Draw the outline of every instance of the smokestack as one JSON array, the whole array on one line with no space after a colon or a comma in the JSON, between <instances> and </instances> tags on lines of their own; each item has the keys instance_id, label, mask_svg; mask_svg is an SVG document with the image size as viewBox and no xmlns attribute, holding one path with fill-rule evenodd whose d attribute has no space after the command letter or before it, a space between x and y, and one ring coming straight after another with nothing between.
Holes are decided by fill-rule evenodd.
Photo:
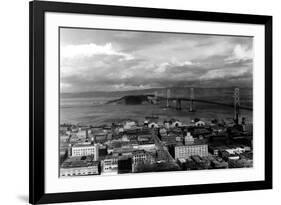
<instances>
[{"instance_id":1,"label":"smokestack","mask_svg":"<svg viewBox=\"0 0 281 205\"><path fill-rule=\"evenodd\" d=\"M240 113L240 92L239 88L235 88L234 91L234 121L237 125L239 123Z\"/></svg>"}]
</instances>

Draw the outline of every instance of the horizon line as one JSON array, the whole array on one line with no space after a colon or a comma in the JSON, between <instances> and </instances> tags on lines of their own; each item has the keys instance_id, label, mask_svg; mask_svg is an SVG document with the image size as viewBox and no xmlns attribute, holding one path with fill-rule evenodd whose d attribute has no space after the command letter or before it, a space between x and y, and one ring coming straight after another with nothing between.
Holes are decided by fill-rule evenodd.
<instances>
[{"instance_id":1,"label":"horizon line","mask_svg":"<svg viewBox=\"0 0 281 205\"><path fill-rule=\"evenodd\" d=\"M80 93L84 93L101 92L106 93L119 92L142 91L154 89L164 89L181 88L192 88L209 89L215 89L222 88L220 89L229 88L252 88L254 87L247 86L243 86L241 87L237 86L221 87L200 87L192 86L184 87L180 87L174 86L176 87L169 87L153 88L139 89L125 90L109 91L94 90L90 91L81 91L65 92L60 92L60 94L67 94Z\"/></svg>"}]
</instances>

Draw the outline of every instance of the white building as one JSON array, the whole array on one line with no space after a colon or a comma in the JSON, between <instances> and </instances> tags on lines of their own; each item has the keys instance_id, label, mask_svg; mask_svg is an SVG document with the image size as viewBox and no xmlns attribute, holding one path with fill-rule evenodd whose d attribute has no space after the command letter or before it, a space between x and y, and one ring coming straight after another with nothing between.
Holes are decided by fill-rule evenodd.
<instances>
[{"instance_id":1,"label":"white building","mask_svg":"<svg viewBox=\"0 0 281 205\"><path fill-rule=\"evenodd\" d=\"M144 163L151 163L153 162L153 158L150 153L147 152L143 150L138 150L133 152L132 160L133 164Z\"/></svg>"},{"instance_id":2,"label":"white building","mask_svg":"<svg viewBox=\"0 0 281 205\"><path fill-rule=\"evenodd\" d=\"M125 125L124 126L125 131L126 130L131 129L136 126L136 122L132 121L126 121Z\"/></svg>"},{"instance_id":3,"label":"white building","mask_svg":"<svg viewBox=\"0 0 281 205\"><path fill-rule=\"evenodd\" d=\"M118 128L118 133L123 133L124 132L124 128L123 127L119 127L121 128Z\"/></svg>"},{"instance_id":4,"label":"white building","mask_svg":"<svg viewBox=\"0 0 281 205\"><path fill-rule=\"evenodd\" d=\"M80 156L88 156L93 155L95 160L96 161L97 161L99 156L98 155L98 146L96 143L95 145L89 144L77 144L73 146L71 150L71 156L75 157Z\"/></svg>"},{"instance_id":5,"label":"white building","mask_svg":"<svg viewBox=\"0 0 281 205\"><path fill-rule=\"evenodd\" d=\"M130 141L128 136L127 135L123 135L121 139L123 142L129 142Z\"/></svg>"},{"instance_id":6,"label":"white building","mask_svg":"<svg viewBox=\"0 0 281 205\"><path fill-rule=\"evenodd\" d=\"M176 146L175 149L175 159L185 159L191 156L198 155L201 157L209 156L208 155L208 145L206 144L190 144L192 145Z\"/></svg>"},{"instance_id":7,"label":"white building","mask_svg":"<svg viewBox=\"0 0 281 205\"><path fill-rule=\"evenodd\" d=\"M163 136L167 135L167 130L164 128L160 128L159 132L161 136Z\"/></svg>"},{"instance_id":8,"label":"white building","mask_svg":"<svg viewBox=\"0 0 281 205\"><path fill-rule=\"evenodd\" d=\"M237 147L235 148L225 149L225 151L232 155L239 154L240 154L246 151L245 147L241 148L243 147Z\"/></svg>"},{"instance_id":9,"label":"white building","mask_svg":"<svg viewBox=\"0 0 281 205\"><path fill-rule=\"evenodd\" d=\"M116 157L109 157L107 158L103 160L102 160L101 165L102 173L100 174L107 175L113 175L118 174L118 158Z\"/></svg>"},{"instance_id":10,"label":"white building","mask_svg":"<svg viewBox=\"0 0 281 205\"><path fill-rule=\"evenodd\" d=\"M185 145L189 145L194 143L194 139L190 132L187 132L187 134L184 139L185 141Z\"/></svg>"},{"instance_id":11,"label":"white building","mask_svg":"<svg viewBox=\"0 0 281 205\"><path fill-rule=\"evenodd\" d=\"M170 127L170 123L166 121L165 123L164 121L164 125L166 129L169 129Z\"/></svg>"},{"instance_id":12,"label":"white building","mask_svg":"<svg viewBox=\"0 0 281 205\"><path fill-rule=\"evenodd\" d=\"M152 151L156 149L156 145L154 143L150 143L148 144L137 144L133 145L133 149L138 150Z\"/></svg>"},{"instance_id":13,"label":"white building","mask_svg":"<svg viewBox=\"0 0 281 205\"><path fill-rule=\"evenodd\" d=\"M78 176L91 175L95 175L99 174L99 162L95 161L90 157L86 157L84 156L82 157L71 157L64 161L60 168L60 175L61 177L70 176Z\"/></svg>"}]
</instances>

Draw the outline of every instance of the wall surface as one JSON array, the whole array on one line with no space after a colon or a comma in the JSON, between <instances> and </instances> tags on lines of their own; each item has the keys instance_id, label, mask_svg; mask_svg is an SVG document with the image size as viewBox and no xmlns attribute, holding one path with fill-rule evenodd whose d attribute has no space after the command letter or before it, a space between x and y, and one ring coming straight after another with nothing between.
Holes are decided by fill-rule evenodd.
<instances>
[{"instance_id":1,"label":"wall surface","mask_svg":"<svg viewBox=\"0 0 281 205\"><path fill-rule=\"evenodd\" d=\"M0 84L1 94L0 109L1 145L0 152L1 156L0 183L1 195L0 200L0 204L28 204L28 93L28 48L29 44L28 23L28 0L1 1L1 36L0 41L1 67ZM140 0L88 0L74 1L72 2L84 2L91 3L164 8L209 11L260 14L269 15L273 15L274 27L274 36L273 40L274 48L274 83L274 186L274 190L229 193L207 194L183 196L120 200L95 202L78 203L81 204L101 204L106 205L113 204L117 205L146 204L204 204L213 205L226 204L230 205L239 204L277 204L281 199L279 192L281 184L280 177L280 127L281 129L279 117L281 113L280 105L281 103L281 95L280 90L281 84L279 80L281 76L281 62L280 58L281 48L280 38L281 34L281 8L279 1L273 0L254 1L246 0L234 0L230 1L220 0L152 0L148 1Z\"/></svg>"}]
</instances>

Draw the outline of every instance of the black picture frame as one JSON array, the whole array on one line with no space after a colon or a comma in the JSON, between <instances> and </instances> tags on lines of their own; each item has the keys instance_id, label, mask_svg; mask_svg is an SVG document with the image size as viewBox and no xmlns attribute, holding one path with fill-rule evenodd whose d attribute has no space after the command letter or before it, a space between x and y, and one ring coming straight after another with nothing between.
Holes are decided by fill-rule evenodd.
<instances>
[{"instance_id":1,"label":"black picture frame","mask_svg":"<svg viewBox=\"0 0 281 205\"><path fill-rule=\"evenodd\" d=\"M272 188L272 16L237 14L178 10L147 8L85 4L55 2L37 1L32 1L29 6L30 16L30 29L29 33L30 51L30 75L30 105L29 109L30 135L29 150L30 154L29 161L29 203L36 204L83 201L116 199L176 195L238 191L268 189ZM45 136L45 72L44 67L45 63L44 54L44 40L45 12L55 12L83 14L92 14L118 16L143 17L169 19L193 20L215 22L239 23L248 24L257 24L265 26L265 128L265 181L254 181L230 183L208 184L144 188L114 190L100 191L94 191L67 193L45 193L45 146L44 142Z\"/></svg>"}]
</instances>

